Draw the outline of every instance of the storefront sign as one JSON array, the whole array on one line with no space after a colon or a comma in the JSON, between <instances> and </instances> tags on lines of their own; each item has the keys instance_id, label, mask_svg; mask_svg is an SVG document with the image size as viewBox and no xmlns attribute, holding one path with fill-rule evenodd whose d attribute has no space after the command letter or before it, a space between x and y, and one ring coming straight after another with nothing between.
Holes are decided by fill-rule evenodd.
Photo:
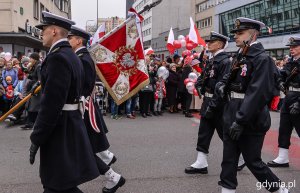
<instances>
[{"instance_id":1,"label":"storefront sign","mask_svg":"<svg viewBox=\"0 0 300 193\"><path fill-rule=\"evenodd\" d=\"M31 35L40 39L41 39L40 34L41 36L41 30L40 30L37 28L33 26L30 26L29 22L28 24L28 20L25 24L25 27L26 33L31 34Z\"/></svg>"}]
</instances>

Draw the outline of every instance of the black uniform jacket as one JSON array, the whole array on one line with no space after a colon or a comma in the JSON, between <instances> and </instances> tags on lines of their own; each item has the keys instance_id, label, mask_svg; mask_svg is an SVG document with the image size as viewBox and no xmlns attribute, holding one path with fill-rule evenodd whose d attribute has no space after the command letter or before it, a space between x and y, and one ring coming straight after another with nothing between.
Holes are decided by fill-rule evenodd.
<instances>
[{"instance_id":1,"label":"black uniform jacket","mask_svg":"<svg viewBox=\"0 0 300 193\"><path fill-rule=\"evenodd\" d=\"M84 121L86 126L89 137L94 153L97 153L105 150L109 148L109 146L110 146L105 134L109 131L108 130L101 111L96 101L94 101L95 111L95 117L96 123L99 129L100 129L100 133L96 132L91 125L88 111L85 111L84 117ZM95 65L87 49L86 48L82 48L76 52L77 55L80 59L83 65L85 75L83 92L83 96L86 97L91 96L93 90L95 85L96 78L96 74Z\"/></svg>"},{"instance_id":2,"label":"black uniform jacket","mask_svg":"<svg viewBox=\"0 0 300 193\"><path fill-rule=\"evenodd\" d=\"M275 84L274 71L274 61L266 53L261 43L254 43L249 49L245 57L245 61L241 64L236 76L232 82L235 86L240 88L232 91L239 93L245 93L244 99L233 98L224 106L224 132L228 132L228 129L235 120L239 124L243 125L246 128L242 134L264 134L269 129L271 122L270 114L268 108L268 104L271 100L273 96ZM223 83L229 77L225 75L222 81ZM246 74L241 71L246 68L247 68Z\"/></svg>"},{"instance_id":3,"label":"black uniform jacket","mask_svg":"<svg viewBox=\"0 0 300 193\"><path fill-rule=\"evenodd\" d=\"M225 52L222 52L218 54L208 62L204 71L200 77L198 77L196 85L202 87L201 91L204 96L205 92L212 94L214 93L215 87L217 82L221 81L224 75L229 72L231 63L229 55ZM219 111L219 112L223 111L223 102L218 99L217 96L214 95L212 98L204 97L203 103L200 110L200 114L205 117L205 112L208 106L212 107L215 111ZM204 77L206 72L208 74L207 78Z\"/></svg>"},{"instance_id":4,"label":"black uniform jacket","mask_svg":"<svg viewBox=\"0 0 300 193\"><path fill-rule=\"evenodd\" d=\"M83 83L84 75L82 63L72 50L70 45L67 41L63 41L56 44L47 56L42 64L41 73L41 82L42 88L41 107L30 138L32 142L40 147L40 175L42 183L45 187L57 190L63 190L71 188L95 178L99 175L95 160L84 123L79 110L69 111L62 111L64 104L71 104L78 103L78 99L82 91L81 90Z\"/></svg>"},{"instance_id":5,"label":"black uniform jacket","mask_svg":"<svg viewBox=\"0 0 300 193\"><path fill-rule=\"evenodd\" d=\"M299 70L298 71L294 76L291 76L290 80L286 86L289 87L291 86L295 88L300 88L300 59L294 61L292 58L284 67L280 72L281 76L281 81L285 82L288 77L290 77L292 71L295 67ZM281 113L289 113L290 109L289 107L293 104L293 103L298 102L300 103L300 92L294 91L287 91L287 94L283 102L282 108L281 109Z\"/></svg>"}]
</instances>

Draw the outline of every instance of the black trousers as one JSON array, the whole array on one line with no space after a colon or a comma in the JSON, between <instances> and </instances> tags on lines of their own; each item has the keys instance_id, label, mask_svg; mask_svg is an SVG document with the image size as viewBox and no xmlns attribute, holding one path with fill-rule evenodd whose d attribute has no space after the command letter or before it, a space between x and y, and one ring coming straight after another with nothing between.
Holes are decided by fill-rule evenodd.
<instances>
[{"instance_id":1,"label":"black trousers","mask_svg":"<svg viewBox=\"0 0 300 193\"><path fill-rule=\"evenodd\" d=\"M99 171L100 174L103 175L111 168L102 160L95 154L94 156L95 156L97 167Z\"/></svg>"},{"instance_id":2,"label":"black trousers","mask_svg":"<svg viewBox=\"0 0 300 193\"><path fill-rule=\"evenodd\" d=\"M207 119L203 117L201 118L199 127L198 136L197 146L196 150L207 154L209 153L209 148L211 140L216 129L219 136L222 141L223 139L223 131L221 117L222 113L217 113L213 118L209 119Z\"/></svg>"},{"instance_id":3,"label":"black trousers","mask_svg":"<svg viewBox=\"0 0 300 193\"><path fill-rule=\"evenodd\" d=\"M42 193L84 193L77 187L75 187L67 190L59 191L44 187L44 192Z\"/></svg>"},{"instance_id":4,"label":"black trousers","mask_svg":"<svg viewBox=\"0 0 300 193\"><path fill-rule=\"evenodd\" d=\"M279 132L278 143L280 148L290 149L289 148L290 144L290 140L293 129L295 127L297 133L300 138L300 115L292 115L285 113L281 113L280 116L280 123Z\"/></svg>"},{"instance_id":5,"label":"black trousers","mask_svg":"<svg viewBox=\"0 0 300 193\"><path fill-rule=\"evenodd\" d=\"M25 104L21 106L12 114L18 119L20 118L22 114L25 109ZM14 105L15 105L21 101L22 100L18 97L14 102L13 106Z\"/></svg>"},{"instance_id":6,"label":"black trousers","mask_svg":"<svg viewBox=\"0 0 300 193\"><path fill-rule=\"evenodd\" d=\"M191 111L190 110L190 108L192 100L192 95L187 92L184 92L183 95L182 102L186 105L184 105L186 113L187 112Z\"/></svg>"},{"instance_id":7,"label":"black trousers","mask_svg":"<svg viewBox=\"0 0 300 193\"><path fill-rule=\"evenodd\" d=\"M271 182L277 182L281 181L278 178L261 159L261 151L263 144L264 139L265 135L242 135L238 141L233 141L229 136L228 132L224 131L223 144L224 144L223 149L223 153L222 170L220 176L221 180L218 184L228 189L236 189L238 184L237 179L237 167L240 154L241 152L245 161L246 165L259 182L268 182L266 189L271 192L276 192L279 188L279 186L274 186L276 183ZM273 186L270 186L271 183Z\"/></svg>"},{"instance_id":8,"label":"black trousers","mask_svg":"<svg viewBox=\"0 0 300 193\"><path fill-rule=\"evenodd\" d=\"M143 115L143 113L148 113L150 109L150 104L153 96L153 92L140 92L139 97L140 107L140 111Z\"/></svg>"}]
</instances>

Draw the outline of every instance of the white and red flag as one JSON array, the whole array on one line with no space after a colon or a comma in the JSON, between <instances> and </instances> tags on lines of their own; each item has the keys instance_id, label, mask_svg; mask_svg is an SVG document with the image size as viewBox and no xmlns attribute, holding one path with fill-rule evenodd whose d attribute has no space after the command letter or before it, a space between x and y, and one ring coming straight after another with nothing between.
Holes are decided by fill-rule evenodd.
<instances>
[{"instance_id":1,"label":"white and red flag","mask_svg":"<svg viewBox=\"0 0 300 193\"><path fill-rule=\"evenodd\" d=\"M205 41L201 38L200 34L195 24L194 23L193 19L190 16L190 26L189 37L190 41L191 41L199 45L199 44L205 47L206 45Z\"/></svg>"},{"instance_id":2,"label":"white and red flag","mask_svg":"<svg viewBox=\"0 0 300 193\"><path fill-rule=\"evenodd\" d=\"M91 46L93 45L102 38L105 34L105 23L103 24L101 24L98 28L94 35L91 39Z\"/></svg>"},{"instance_id":3,"label":"white and red flag","mask_svg":"<svg viewBox=\"0 0 300 193\"><path fill-rule=\"evenodd\" d=\"M149 78L145 61L142 39L141 23L143 19L141 16L136 13L134 9L130 9L129 14L131 15L129 19L107 34L95 45L90 48L90 53L96 65L97 74L105 85L106 88L112 97L118 105L137 93L141 89L149 83Z\"/></svg>"},{"instance_id":4,"label":"white and red flag","mask_svg":"<svg viewBox=\"0 0 300 193\"><path fill-rule=\"evenodd\" d=\"M168 37L167 44L167 48L171 54L174 54L175 50L174 45L173 44L175 39L174 38L174 33L172 29L172 27L171 27Z\"/></svg>"},{"instance_id":5,"label":"white and red flag","mask_svg":"<svg viewBox=\"0 0 300 193\"><path fill-rule=\"evenodd\" d=\"M152 47L149 48L144 51L145 56L146 55L149 55L154 54L154 49L153 51Z\"/></svg>"}]
</instances>

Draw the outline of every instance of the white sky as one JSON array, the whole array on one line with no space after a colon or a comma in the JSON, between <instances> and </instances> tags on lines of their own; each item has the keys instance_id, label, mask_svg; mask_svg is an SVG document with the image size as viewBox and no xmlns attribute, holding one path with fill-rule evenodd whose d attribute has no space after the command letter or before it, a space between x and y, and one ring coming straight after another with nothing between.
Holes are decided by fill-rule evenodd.
<instances>
[{"instance_id":1,"label":"white sky","mask_svg":"<svg viewBox=\"0 0 300 193\"><path fill-rule=\"evenodd\" d=\"M88 25L94 24L96 23L97 13L97 0L72 0L71 2L72 20L76 22L76 26L80 27L84 29L86 25L87 20L95 20L93 21L88 21ZM126 0L98 0L99 7L98 12L98 17L100 18L104 18L116 16L120 17L125 18L126 14Z\"/></svg>"}]
</instances>

